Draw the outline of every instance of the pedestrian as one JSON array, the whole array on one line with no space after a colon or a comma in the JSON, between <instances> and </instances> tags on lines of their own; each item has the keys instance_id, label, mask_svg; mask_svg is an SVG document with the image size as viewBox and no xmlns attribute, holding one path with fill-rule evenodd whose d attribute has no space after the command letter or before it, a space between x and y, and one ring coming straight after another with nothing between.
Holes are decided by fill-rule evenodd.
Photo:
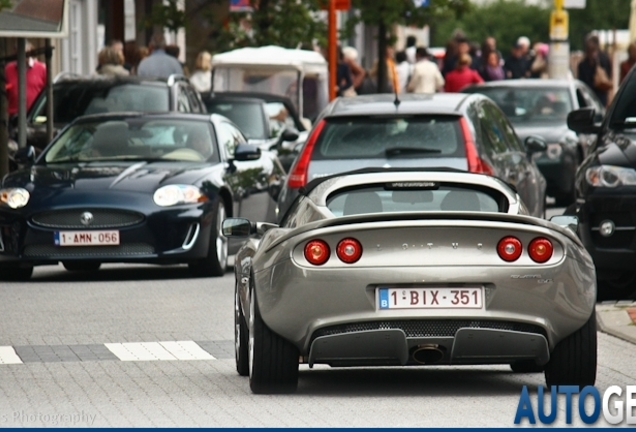
<instances>
[{"instance_id":1,"label":"pedestrian","mask_svg":"<svg viewBox=\"0 0 636 432\"><path fill-rule=\"evenodd\" d=\"M413 35L409 35L406 39L406 43L405 54L406 52L408 62L413 65L417 62L416 54L417 46L417 38Z\"/></svg>"},{"instance_id":2,"label":"pedestrian","mask_svg":"<svg viewBox=\"0 0 636 432\"><path fill-rule=\"evenodd\" d=\"M385 88L385 92L391 93L395 92L399 93L399 84L396 67L394 59L394 48L391 46L387 46L385 53L386 68L387 76L387 80ZM378 82L378 76L379 62L376 60L373 67L370 72L370 76L376 81L376 85L379 90L380 86Z\"/></svg>"},{"instance_id":3,"label":"pedestrian","mask_svg":"<svg viewBox=\"0 0 636 432\"><path fill-rule=\"evenodd\" d=\"M509 56L505 59L504 68L507 79L515 79L528 78L530 75L530 62L525 53L524 45L517 43L513 47Z\"/></svg>"},{"instance_id":4,"label":"pedestrian","mask_svg":"<svg viewBox=\"0 0 636 432\"><path fill-rule=\"evenodd\" d=\"M202 92L206 92L211 90L211 61L212 57L210 53L206 51L202 51L197 56L195 63L195 70L190 78L190 82L197 91Z\"/></svg>"},{"instance_id":5,"label":"pedestrian","mask_svg":"<svg viewBox=\"0 0 636 432\"><path fill-rule=\"evenodd\" d=\"M32 44L28 41L25 43L26 57L26 108L29 109L41 91L46 87L47 81L47 76L46 65L29 54L34 48ZM8 107L8 115L14 115L18 113L18 69L17 61L11 61L5 67L5 74L6 92Z\"/></svg>"},{"instance_id":6,"label":"pedestrian","mask_svg":"<svg viewBox=\"0 0 636 432\"><path fill-rule=\"evenodd\" d=\"M130 72L123 67L124 57L123 52L111 47L105 47L98 53L98 74L106 76L128 76Z\"/></svg>"},{"instance_id":7,"label":"pedestrian","mask_svg":"<svg viewBox=\"0 0 636 432\"><path fill-rule=\"evenodd\" d=\"M353 86L357 94L366 94L375 93L377 89L371 79L367 71L357 62L358 58L358 51L352 47L342 47L343 57L343 62L347 64L350 70Z\"/></svg>"},{"instance_id":8,"label":"pedestrian","mask_svg":"<svg viewBox=\"0 0 636 432\"><path fill-rule=\"evenodd\" d=\"M402 93L406 92L406 88L410 78L412 70L412 66L407 59L407 55L405 51L400 51L395 54L396 69L398 77L399 88L399 92Z\"/></svg>"},{"instance_id":9,"label":"pedestrian","mask_svg":"<svg viewBox=\"0 0 636 432\"><path fill-rule=\"evenodd\" d=\"M416 51L416 57L417 61L413 68L412 75L407 87L407 91L414 93L424 93L431 94L441 90L444 87L445 81L436 63L429 60L430 56L428 50L423 47L418 47Z\"/></svg>"},{"instance_id":10,"label":"pedestrian","mask_svg":"<svg viewBox=\"0 0 636 432\"><path fill-rule=\"evenodd\" d=\"M548 61L549 45L542 43L536 43L534 49L535 53L535 57L532 61L530 68L531 78L540 78L545 79L549 77L548 68Z\"/></svg>"},{"instance_id":11,"label":"pedestrian","mask_svg":"<svg viewBox=\"0 0 636 432\"><path fill-rule=\"evenodd\" d=\"M482 78L487 82L503 80L506 78L505 72L501 63L502 63L498 53L496 50L492 50L487 53L485 58L483 59L483 63L479 72Z\"/></svg>"},{"instance_id":12,"label":"pedestrian","mask_svg":"<svg viewBox=\"0 0 636 432\"><path fill-rule=\"evenodd\" d=\"M136 74L136 70L140 61L140 51L138 46L135 40L130 40L125 42L123 51L124 57L124 68L128 70L132 76L133 75Z\"/></svg>"},{"instance_id":13,"label":"pedestrian","mask_svg":"<svg viewBox=\"0 0 636 432\"><path fill-rule=\"evenodd\" d=\"M622 83L628 73L636 63L636 41L630 44L628 48L628 59L624 61L620 64L620 83Z\"/></svg>"},{"instance_id":14,"label":"pedestrian","mask_svg":"<svg viewBox=\"0 0 636 432\"><path fill-rule=\"evenodd\" d=\"M456 69L458 60L461 56L466 55L470 56L470 52L472 48L468 39L464 36L459 35L454 41L454 44L448 44L452 46L444 58L444 64L442 72L443 76ZM477 63L473 61L471 56L471 64L468 66L472 69L478 69Z\"/></svg>"},{"instance_id":15,"label":"pedestrian","mask_svg":"<svg viewBox=\"0 0 636 432\"><path fill-rule=\"evenodd\" d=\"M344 55L342 49L338 45L338 61L336 71L336 94L339 96L344 96L348 97L356 95L351 74L351 70L348 64L344 60Z\"/></svg>"},{"instance_id":16,"label":"pedestrian","mask_svg":"<svg viewBox=\"0 0 636 432\"><path fill-rule=\"evenodd\" d=\"M164 37L162 33L157 32L152 37L150 45L150 55L142 60L139 64L137 72L137 75L142 76L149 76L166 78L174 74L183 75L183 70L178 60L166 53L165 48L166 45Z\"/></svg>"},{"instance_id":17,"label":"pedestrian","mask_svg":"<svg viewBox=\"0 0 636 432\"><path fill-rule=\"evenodd\" d=\"M612 75L612 69L609 57L605 53L600 50L600 43L597 35L592 35L587 38L585 42L585 55L578 66L578 79L582 81L591 87L600 100L602 104L606 106L608 102L608 92L612 87L612 83L610 79Z\"/></svg>"},{"instance_id":18,"label":"pedestrian","mask_svg":"<svg viewBox=\"0 0 636 432\"><path fill-rule=\"evenodd\" d=\"M459 92L465 87L472 84L479 84L484 82L484 81L477 71L470 68L472 60L469 54L463 54L459 57L457 66L454 70L449 72L446 76L444 90L447 92Z\"/></svg>"},{"instance_id":19,"label":"pedestrian","mask_svg":"<svg viewBox=\"0 0 636 432\"><path fill-rule=\"evenodd\" d=\"M172 45L166 45L165 49L166 53L167 54L175 58L180 63L183 73L184 76L189 77L189 70L187 66L187 65L179 60L180 51L180 47L179 46L175 44L170 44Z\"/></svg>"}]
</instances>

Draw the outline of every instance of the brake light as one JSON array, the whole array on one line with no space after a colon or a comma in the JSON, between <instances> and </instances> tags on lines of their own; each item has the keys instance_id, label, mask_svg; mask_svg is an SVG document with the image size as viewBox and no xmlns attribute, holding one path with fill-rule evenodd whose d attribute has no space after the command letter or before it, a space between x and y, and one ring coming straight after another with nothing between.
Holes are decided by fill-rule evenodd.
<instances>
[{"instance_id":1,"label":"brake light","mask_svg":"<svg viewBox=\"0 0 636 432\"><path fill-rule=\"evenodd\" d=\"M515 237L509 236L501 239L497 246L497 251L501 259L508 262L516 261L521 255L522 251L522 244L520 240Z\"/></svg>"},{"instance_id":2,"label":"brake light","mask_svg":"<svg viewBox=\"0 0 636 432\"><path fill-rule=\"evenodd\" d=\"M330 249L328 245L325 241L321 240L313 240L308 242L305 246L304 251L304 255L308 262L315 265L321 265L327 262L330 256Z\"/></svg>"},{"instance_id":3,"label":"brake light","mask_svg":"<svg viewBox=\"0 0 636 432\"><path fill-rule=\"evenodd\" d=\"M531 241L528 247L528 252L532 260L538 263L544 263L548 261L551 257L553 253L553 246L550 240L543 238L539 237Z\"/></svg>"},{"instance_id":4,"label":"brake light","mask_svg":"<svg viewBox=\"0 0 636 432\"><path fill-rule=\"evenodd\" d=\"M494 175L494 169L478 155L476 144L474 140L467 120L464 117L460 118L460 123L465 145L465 149L468 165L468 171L472 173L478 173L490 175Z\"/></svg>"},{"instance_id":5,"label":"brake light","mask_svg":"<svg viewBox=\"0 0 636 432\"><path fill-rule=\"evenodd\" d=\"M291 169L288 178L288 187L293 188L299 188L305 186L307 183L308 168L311 161L311 156L317 140L325 124L325 120L321 120L315 127L308 138L301 154L299 155Z\"/></svg>"},{"instance_id":6,"label":"brake light","mask_svg":"<svg viewBox=\"0 0 636 432\"><path fill-rule=\"evenodd\" d=\"M342 261L346 263L351 264L357 262L360 258L362 254L362 247L359 241L355 239L351 238L345 238L338 243L336 251L338 258Z\"/></svg>"}]
</instances>

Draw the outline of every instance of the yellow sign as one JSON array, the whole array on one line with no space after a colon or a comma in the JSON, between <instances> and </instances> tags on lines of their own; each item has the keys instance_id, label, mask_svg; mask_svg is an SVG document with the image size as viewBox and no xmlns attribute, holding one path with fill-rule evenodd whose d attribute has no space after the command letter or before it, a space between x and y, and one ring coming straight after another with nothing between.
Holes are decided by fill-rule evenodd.
<instances>
[{"instance_id":1,"label":"yellow sign","mask_svg":"<svg viewBox=\"0 0 636 432\"><path fill-rule=\"evenodd\" d=\"M569 20L568 13L564 10L555 10L551 12L550 29L550 39L553 40L564 41L568 39L569 35Z\"/></svg>"}]
</instances>

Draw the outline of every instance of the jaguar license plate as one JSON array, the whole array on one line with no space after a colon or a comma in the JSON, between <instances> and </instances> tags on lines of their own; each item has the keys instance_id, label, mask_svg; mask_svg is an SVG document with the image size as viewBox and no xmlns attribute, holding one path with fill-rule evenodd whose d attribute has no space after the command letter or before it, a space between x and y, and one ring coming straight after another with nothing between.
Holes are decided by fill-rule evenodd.
<instances>
[{"instance_id":1,"label":"jaguar license plate","mask_svg":"<svg viewBox=\"0 0 636 432\"><path fill-rule=\"evenodd\" d=\"M58 246L110 246L119 245L120 243L119 231L59 231L54 233L54 244Z\"/></svg>"},{"instance_id":2,"label":"jaguar license plate","mask_svg":"<svg viewBox=\"0 0 636 432\"><path fill-rule=\"evenodd\" d=\"M484 291L483 287L475 287L467 288L379 288L378 293L379 309L383 310L392 309L484 309Z\"/></svg>"}]
</instances>

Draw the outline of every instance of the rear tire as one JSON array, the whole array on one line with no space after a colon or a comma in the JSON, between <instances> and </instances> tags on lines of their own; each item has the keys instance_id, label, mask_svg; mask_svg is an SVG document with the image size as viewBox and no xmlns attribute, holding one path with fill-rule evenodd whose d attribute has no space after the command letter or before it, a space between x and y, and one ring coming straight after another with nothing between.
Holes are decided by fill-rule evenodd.
<instances>
[{"instance_id":1,"label":"rear tire","mask_svg":"<svg viewBox=\"0 0 636 432\"><path fill-rule=\"evenodd\" d=\"M238 289L238 280L235 287L235 312L234 316L235 320L235 357L237 373L241 376L249 376L249 340L247 324L241 307Z\"/></svg>"},{"instance_id":2,"label":"rear tire","mask_svg":"<svg viewBox=\"0 0 636 432\"><path fill-rule=\"evenodd\" d=\"M101 262L85 261L65 261L61 263L67 271L76 272L95 272L99 270L101 266Z\"/></svg>"},{"instance_id":3,"label":"rear tire","mask_svg":"<svg viewBox=\"0 0 636 432\"><path fill-rule=\"evenodd\" d=\"M513 372L518 373L537 373L544 372L545 366L540 366L536 364L534 360L522 360L520 361L513 362L510 366Z\"/></svg>"},{"instance_id":4,"label":"rear tire","mask_svg":"<svg viewBox=\"0 0 636 432\"><path fill-rule=\"evenodd\" d=\"M216 204L214 210L214 218L211 229L207 258L200 259L193 262L189 263L189 268L192 274L197 277L219 277L224 275L228 261L228 238L222 235L222 223L225 218L225 206L220 198Z\"/></svg>"},{"instance_id":5,"label":"rear tire","mask_svg":"<svg viewBox=\"0 0 636 432\"><path fill-rule=\"evenodd\" d=\"M560 342L555 348L551 354L550 360L545 367L545 379L548 387L555 385L576 385L582 387L589 385L594 385L596 377L597 365L597 343L596 316L594 312L584 326Z\"/></svg>"},{"instance_id":6,"label":"rear tire","mask_svg":"<svg viewBox=\"0 0 636 432\"><path fill-rule=\"evenodd\" d=\"M251 391L256 394L273 394L292 393L296 391L298 382L299 352L295 346L270 330L261 319L253 286L251 290L249 333L249 378Z\"/></svg>"}]
</instances>

